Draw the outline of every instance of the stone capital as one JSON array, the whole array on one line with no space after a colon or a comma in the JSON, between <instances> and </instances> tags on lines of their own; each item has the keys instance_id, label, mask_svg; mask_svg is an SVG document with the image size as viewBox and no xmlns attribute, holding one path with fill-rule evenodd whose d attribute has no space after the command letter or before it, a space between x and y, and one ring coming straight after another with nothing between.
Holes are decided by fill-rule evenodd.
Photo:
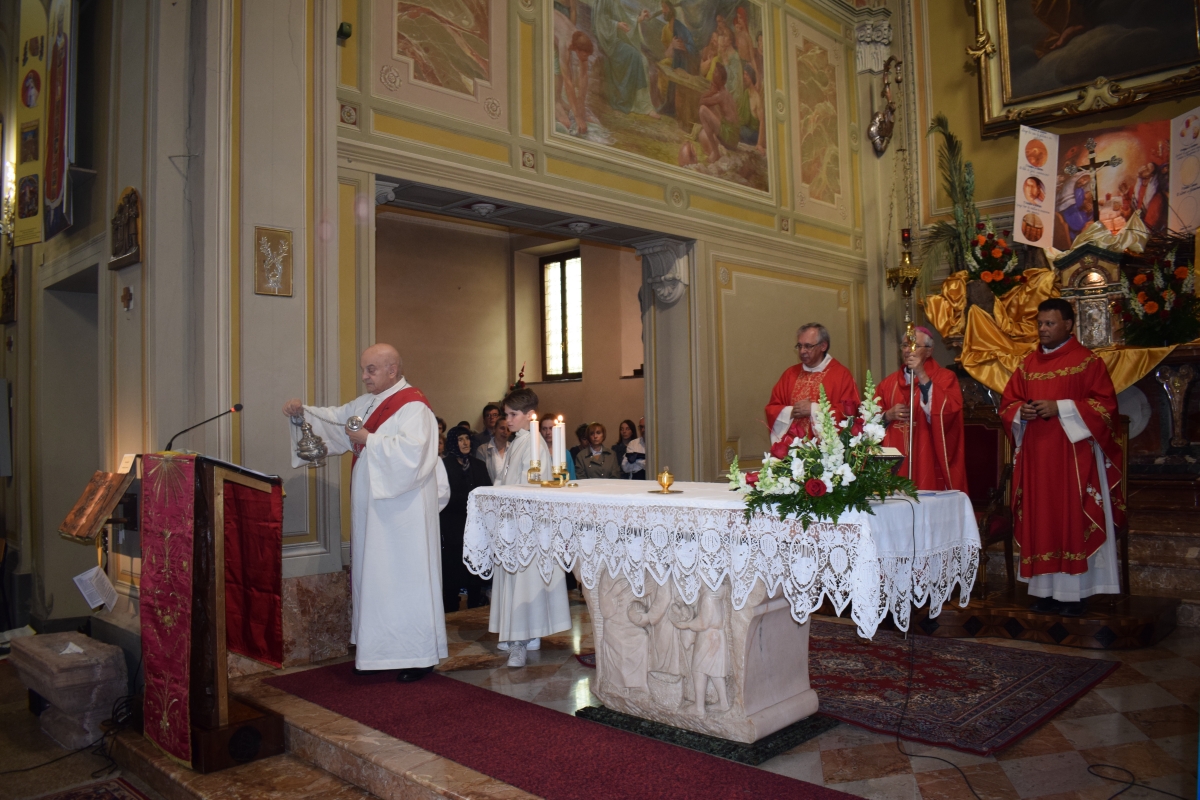
<instances>
[{"instance_id":1,"label":"stone capital","mask_svg":"<svg viewBox=\"0 0 1200 800\"><path fill-rule=\"evenodd\" d=\"M637 252L642 258L644 286L652 290L659 301L668 304L673 304L682 298L690 281L691 262L693 253L693 244L673 239L658 239L637 245Z\"/></svg>"}]
</instances>

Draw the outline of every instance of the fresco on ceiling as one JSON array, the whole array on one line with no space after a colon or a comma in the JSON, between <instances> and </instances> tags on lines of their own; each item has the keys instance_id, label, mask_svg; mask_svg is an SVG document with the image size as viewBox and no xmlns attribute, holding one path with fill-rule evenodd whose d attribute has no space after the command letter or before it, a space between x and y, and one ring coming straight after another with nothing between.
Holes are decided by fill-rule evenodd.
<instances>
[{"instance_id":1,"label":"fresco on ceiling","mask_svg":"<svg viewBox=\"0 0 1200 800\"><path fill-rule=\"evenodd\" d=\"M677 0L673 3L642 0L555 0L552 12L550 90L553 106L552 127L556 136L658 162L754 190L769 191L764 71L763 13L760 5L746 0Z\"/></svg>"}]
</instances>

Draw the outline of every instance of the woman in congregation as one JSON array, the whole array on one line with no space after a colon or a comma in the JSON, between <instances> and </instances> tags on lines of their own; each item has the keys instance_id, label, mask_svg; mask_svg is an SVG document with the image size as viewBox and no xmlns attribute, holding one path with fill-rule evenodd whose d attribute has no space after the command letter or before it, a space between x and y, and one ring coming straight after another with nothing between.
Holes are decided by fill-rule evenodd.
<instances>
[{"instance_id":1,"label":"woman in congregation","mask_svg":"<svg viewBox=\"0 0 1200 800\"><path fill-rule=\"evenodd\" d=\"M440 515L442 554L442 590L445 613L450 613L459 610L459 593L464 587L467 591L467 608L473 608L488 604L484 592L484 581L469 571L463 561L464 530L467 517L468 496L473 489L483 486L491 486L493 482L484 463L471 453L471 433L468 427L456 427L448 432L444 444L446 455L443 460L450 488L450 499Z\"/></svg>"},{"instance_id":2,"label":"woman in congregation","mask_svg":"<svg viewBox=\"0 0 1200 800\"><path fill-rule=\"evenodd\" d=\"M604 447L606 430L603 424L594 421L587 428L587 436L588 446L580 450L575 457L575 470L579 479L620 479L622 474L619 461L611 449Z\"/></svg>"},{"instance_id":3,"label":"woman in congregation","mask_svg":"<svg viewBox=\"0 0 1200 800\"><path fill-rule=\"evenodd\" d=\"M630 443L637 437L636 429L634 423L630 420L626 419L621 422L618 429L618 440L612 449L617 458L619 463L623 462L626 449Z\"/></svg>"},{"instance_id":4,"label":"woman in congregation","mask_svg":"<svg viewBox=\"0 0 1200 800\"><path fill-rule=\"evenodd\" d=\"M504 469L509 441L509 433L507 422L504 417L500 417L493 428L493 437L492 441L479 446L475 456L485 463L490 478L493 484L496 480L496 476L502 473Z\"/></svg>"}]
</instances>

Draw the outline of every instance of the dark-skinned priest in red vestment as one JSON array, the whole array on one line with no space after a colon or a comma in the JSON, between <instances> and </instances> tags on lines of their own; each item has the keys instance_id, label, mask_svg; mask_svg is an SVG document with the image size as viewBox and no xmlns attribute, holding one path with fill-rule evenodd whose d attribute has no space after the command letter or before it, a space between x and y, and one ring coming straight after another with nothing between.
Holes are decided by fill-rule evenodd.
<instances>
[{"instance_id":1,"label":"dark-skinned priest in red vestment","mask_svg":"<svg viewBox=\"0 0 1200 800\"><path fill-rule=\"evenodd\" d=\"M884 379L875 390L883 410L886 430L882 445L899 449L906 456L898 474L910 477L920 490L949 490L967 492L962 411L963 401L956 374L933 361L933 336L927 328L917 327L914 333L914 342L901 345L901 358L905 365ZM912 454L908 451L911 424Z\"/></svg>"},{"instance_id":2,"label":"dark-skinned priest in red vestment","mask_svg":"<svg viewBox=\"0 0 1200 800\"><path fill-rule=\"evenodd\" d=\"M999 409L1015 445L1012 499L1015 541L1020 547L1019 579L1028 583L1028 595L1035 597L1034 610L1071 616L1084 614L1086 598L1097 593L1119 593L1114 527L1124 522L1124 505L1120 483L1121 454L1115 427L1118 416L1116 393L1104 362L1073 337L1075 312L1067 301L1053 297L1038 306L1039 347L1027 357L1009 379Z\"/></svg>"},{"instance_id":3,"label":"dark-skinned priest in red vestment","mask_svg":"<svg viewBox=\"0 0 1200 800\"><path fill-rule=\"evenodd\" d=\"M801 362L787 369L776 383L765 411L773 443L780 440L791 429L796 438L804 438L811 433L811 416L817 405L820 387L824 388L835 417L839 420L856 413L860 398L858 388L851 373L839 362L828 354L831 339L827 330L821 323L809 323L799 327L795 346Z\"/></svg>"}]
</instances>

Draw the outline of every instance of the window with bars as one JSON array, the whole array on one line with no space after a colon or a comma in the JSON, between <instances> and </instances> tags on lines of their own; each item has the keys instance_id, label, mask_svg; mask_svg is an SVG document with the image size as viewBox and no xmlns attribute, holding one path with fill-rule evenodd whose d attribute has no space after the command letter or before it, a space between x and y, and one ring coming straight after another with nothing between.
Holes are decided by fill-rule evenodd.
<instances>
[{"instance_id":1,"label":"window with bars","mask_svg":"<svg viewBox=\"0 0 1200 800\"><path fill-rule=\"evenodd\" d=\"M542 279L542 309L544 353L543 378L548 381L580 379L582 375L582 303L581 258L578 251L545 257L540 260Z\"/></svg>"}]
</instances>

